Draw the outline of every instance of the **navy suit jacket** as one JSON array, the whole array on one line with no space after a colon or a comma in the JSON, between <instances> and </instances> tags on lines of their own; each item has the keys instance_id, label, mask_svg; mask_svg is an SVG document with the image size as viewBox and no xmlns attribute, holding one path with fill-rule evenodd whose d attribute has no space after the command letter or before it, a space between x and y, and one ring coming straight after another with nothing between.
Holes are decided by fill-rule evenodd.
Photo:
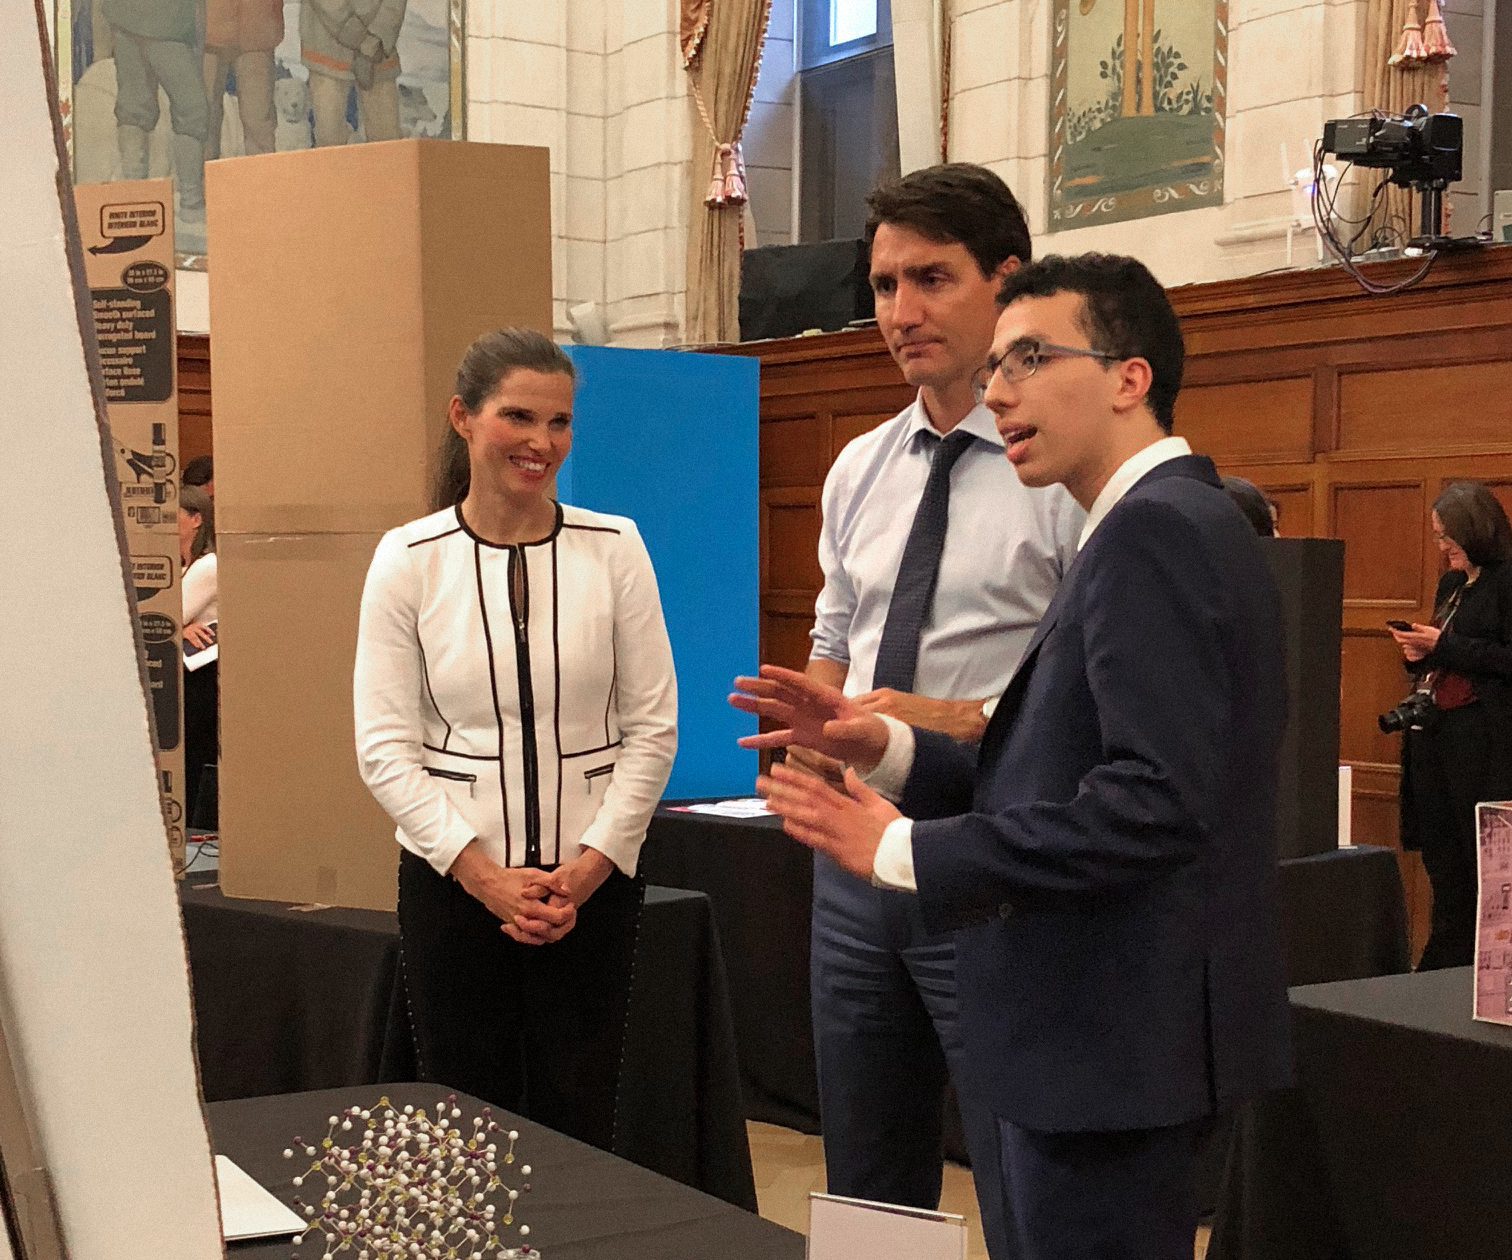
<instances>
[{"instance_id":1,"label":"navy suit jacket","mask_svg":"<svg viewBox=\"0 0 1512 1260\"><path fill-rule=\"evenodd\" d=\"M960 1020L976 1093L1000 1117L1030 1129L1053 1132L1148 1129L1191 1121L1289 1079L1288 1008L1279 928L1275 838L1277 768L1286 706L1280 602L1256 535L1225 494L1210 460L1186 455L1155 467L1108 513L1074 561L987 728L979 752L923 730L901 807L913 819L913 857L922 910L932 930L956 930Z\"/></svg>"}]
</instances>

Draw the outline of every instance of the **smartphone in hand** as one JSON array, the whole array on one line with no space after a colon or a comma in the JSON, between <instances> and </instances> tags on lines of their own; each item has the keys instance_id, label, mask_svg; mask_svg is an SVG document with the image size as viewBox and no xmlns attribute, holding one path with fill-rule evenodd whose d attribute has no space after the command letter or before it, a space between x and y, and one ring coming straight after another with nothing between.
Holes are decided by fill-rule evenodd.
<instances>
[{"instance_id":1,"label":"smartphone in hand","mask_svg":"<svg viewBox=\"0 0 1512 1260\"><path fill-rule=\"evenodd\" d=\"M1388 628L1399 631L1406 632L1410 632L1413 628L1412 623L1405 620L1397 619L1388 619L1385 624Z\"/></svg>"}]
</instances>

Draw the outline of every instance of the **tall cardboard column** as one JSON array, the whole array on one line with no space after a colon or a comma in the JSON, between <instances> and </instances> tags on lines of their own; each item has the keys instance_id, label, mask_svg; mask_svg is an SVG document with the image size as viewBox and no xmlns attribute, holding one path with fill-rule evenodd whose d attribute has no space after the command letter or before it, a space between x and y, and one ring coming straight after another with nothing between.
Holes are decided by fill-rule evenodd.
<instances>
[{"instance_id":1,"label":"tall cardboard column","mask_svg":"<svg viewBox=\"0 0 1512 1260\"><path fill-rule=\"evenodd\" d=\"M351 684L360 591L368 563L382 532L428 511L428 490L457 362L481 331L516 324L550 332L552 310L549 166L545 149L443 141L405 140L230 159L207 166L220 614L222 888L233 896L380 908L394 906L397 853L392 824L373 802L356 772Z\"/></svg>"},{"instance_id":2,"label":"tall cardboard column","mask_svg":"<svg viewBox=\"0 0 1512 1260\"><path fill-rule=\"evenodd\" d=\"M182 703L181 606L177 523L178 447L175 324L173 309L174 243L172 183L167 179L80 185L74 190L106 397L116 476L119 483L139 626L146 657L161 791L175 870L183 868L186 814Z\"/></svg>"}]
</instances>

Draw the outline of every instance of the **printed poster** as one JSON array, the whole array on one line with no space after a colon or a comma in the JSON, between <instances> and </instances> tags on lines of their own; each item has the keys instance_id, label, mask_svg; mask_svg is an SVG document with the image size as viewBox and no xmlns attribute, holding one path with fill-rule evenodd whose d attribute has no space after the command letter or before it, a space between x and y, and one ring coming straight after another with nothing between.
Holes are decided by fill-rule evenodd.
<instances>
[{"instance_id":1,"label":"printed poster","mask_svg":"<svg viewBox=\"0 0 1512 1260\"><path fill-rule=\"evenodd\" d=\"M1479 890L1476 947L1475 1019L1512 1025L1512 802L1484 803L1477 805Z\"/></svg>"}]
</instances>

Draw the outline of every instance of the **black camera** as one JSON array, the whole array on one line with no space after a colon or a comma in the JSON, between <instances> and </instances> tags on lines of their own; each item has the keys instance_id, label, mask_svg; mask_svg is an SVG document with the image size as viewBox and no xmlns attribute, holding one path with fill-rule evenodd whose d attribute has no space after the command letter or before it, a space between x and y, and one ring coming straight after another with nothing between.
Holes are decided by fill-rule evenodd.
<instances>
[{"instance_id":1,"label":"black camera","mask_svg":"<svg viewBox=\"0 0 1512 1260\"><path fill-rule=\"evenodd\" d=\"M1452 113L1430 114L1424 106L1414 105L1400 118L1373 116L1327 121L1324 126L1323 149L1359 166L1389 170L1392 182L1404 186L1436 185L1440 189L1462 178L1463 120Z\"/></svg>"},{"instance_id":2,"label":"black camera","mask_svg":"<svg viewBox=\"0 0 1512 1260\"><path fill-rule=\"evenodd\" d=\"M1411 693L1390 711L1378 717L1378 726L1383 733L1390 734L1409 729L1422 729L1434 707L1432 698L1428 692L1417 690Z\"/></svg>"}]
</instances>

